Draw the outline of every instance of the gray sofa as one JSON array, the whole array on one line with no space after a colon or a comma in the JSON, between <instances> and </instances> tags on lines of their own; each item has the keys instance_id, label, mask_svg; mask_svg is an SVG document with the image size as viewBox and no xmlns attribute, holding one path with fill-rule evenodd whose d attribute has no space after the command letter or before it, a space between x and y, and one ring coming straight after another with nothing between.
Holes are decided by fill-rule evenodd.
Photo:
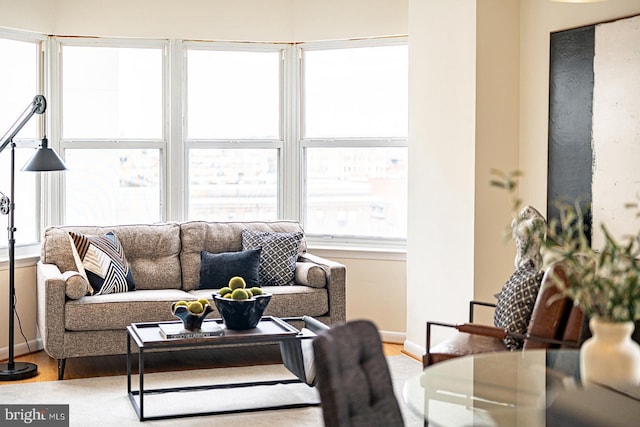
<instances>
[{"instance_id":1,"label":"gray sofa","mask_svg":"<svg viewBox=\"0 0 640 427\"><path fill-rule=\"evenodd\" d=\"M180 300L212 299L212 289L197 289L200 277L200 253L204 250L213 254L242 251L242 230L249 229L257 231L288 232L303 231L298 223L290 221L256 222L191 222L102 227L80 226L57 226L45 228L43 235L40 260L37 266L38 326L45 350L51 357L57 359L59 380L63 378L66 358L120 354L126 353L126 326L135 322L177 320L170 312L171 303ZM307 253L304 237L299 248L295 271L295 284L290 286L267 286L263 289L273 295L264 315L283 317L311 316L326 324L336 324L345 320L345 281L346 271L344 265ZM78 292L78 275L68 231L90 235L98 235L113 231L120 241L132 273L136 291L89 296ZM220 317L214 305L214 312L207 317Z\"/></svg>"}]
</instances>

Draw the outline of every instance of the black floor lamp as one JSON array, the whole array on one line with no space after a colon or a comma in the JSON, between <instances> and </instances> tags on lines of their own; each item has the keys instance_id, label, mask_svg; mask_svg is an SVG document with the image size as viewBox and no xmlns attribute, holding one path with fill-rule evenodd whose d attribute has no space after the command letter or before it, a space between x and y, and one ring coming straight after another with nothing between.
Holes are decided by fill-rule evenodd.
<instances>
[{"instance_id":1,"label":"black floor lamp","mask_svg":"<svg viewBox=\"0 0 640 427\"><path fill-rule=\"evenodd\" d=\"M17 380L31 377L37 375L37 365L32 363L14 362L14 328L15 306L15 241L14 234L16 230L14 223L15 195L15 144L13 139L34 114L43 114L46 109L46 98L41 95L36 95L31 103L24 111L0 141L0 153L10 144L11 148L11 164L10 197L0 193L0 213L8 216L8 225L9 285L9 344L9 357L7 363L0 364L0 381L6 381ZM48 147L48 142L45 136L35 154L22 170L38 172L43 171L57 171L66 169L65 165L55 152Z\"/></svg>"}]
</instances>

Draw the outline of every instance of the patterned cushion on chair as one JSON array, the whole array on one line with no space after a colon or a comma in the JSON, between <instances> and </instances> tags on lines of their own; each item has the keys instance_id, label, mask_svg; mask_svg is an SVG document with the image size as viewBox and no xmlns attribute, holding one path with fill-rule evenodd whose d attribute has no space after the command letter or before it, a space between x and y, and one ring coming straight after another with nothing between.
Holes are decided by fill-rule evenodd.
<instances>
[{"instance_id":1,"label":"patterned cushion on chair","mask_svg":"<svg viewBox=\"0 0 640 427\"><path fill-rule=\"evenodd\" d=\"M500 327L512 333L522 334L526 334L531 315L543 277L543 272L536 269L532 261L528 261L519 266L503 287L498 297L498 300L494 314L494 323L496 327ZM524 340L519 338L509 336L505 339L505 343L509 349L514 350L521 348Z\"/></svg>"}]
</instances>

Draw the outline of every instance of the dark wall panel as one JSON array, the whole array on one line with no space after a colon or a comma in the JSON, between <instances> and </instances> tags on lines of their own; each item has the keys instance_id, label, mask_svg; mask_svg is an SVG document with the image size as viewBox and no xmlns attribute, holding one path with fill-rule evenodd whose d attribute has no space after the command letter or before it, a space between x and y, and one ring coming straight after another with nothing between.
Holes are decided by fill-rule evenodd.
<instances>
[{"instance_id":1,"label":"dark wall panel","mask_svg":"<svg viewBox=\"0 0 640 427\"><path fill-rule=\"evenodd\" d=\"M592 110L594 74L593 69L595 25L551 34L549 107L547 219L558 217L555 202L573 202L578 199L584 207L590 205L592 196L591 190L592 174Z\"/></svg>"}]
</instances>

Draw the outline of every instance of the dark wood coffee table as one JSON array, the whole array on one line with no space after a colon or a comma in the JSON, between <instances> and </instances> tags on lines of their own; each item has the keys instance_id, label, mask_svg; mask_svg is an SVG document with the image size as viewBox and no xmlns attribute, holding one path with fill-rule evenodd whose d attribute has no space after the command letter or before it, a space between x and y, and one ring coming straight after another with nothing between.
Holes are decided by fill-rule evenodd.
<instances>
[{"instance_id":1,"label":"dark wood coffee table","mask_svg":"<svg viewBox=\"0 0 640 427\"><path fill-rule=\"evenodd\" d=\"M196 347L212 347L224 345L280 343L300 338L300 331L280 318L267 316L262 318L256 328L245 330L230 330L225 328L222 319L206 319L205 322L217 322L223 329L222 335L205 337L164 339L160 333L160 324L173 322L160 322L134 323L127 327L127 392L133 407L141 421L195 416L225 414L280 409L288 409L319 405L319 402L281 404L282 405L225 410L185 413L177 413L169 415L145 416L144 396L152 394L216 389L223 389L282 384L301 383L300 379L287 379L267 381L235 383L231 384L215 384L203 386L163 388L144 390L144 367L146 350L161 351L170 351ZM138 349L138 360L139 390L132 390L132 339Z\"/></svg>"}]
</instances>

